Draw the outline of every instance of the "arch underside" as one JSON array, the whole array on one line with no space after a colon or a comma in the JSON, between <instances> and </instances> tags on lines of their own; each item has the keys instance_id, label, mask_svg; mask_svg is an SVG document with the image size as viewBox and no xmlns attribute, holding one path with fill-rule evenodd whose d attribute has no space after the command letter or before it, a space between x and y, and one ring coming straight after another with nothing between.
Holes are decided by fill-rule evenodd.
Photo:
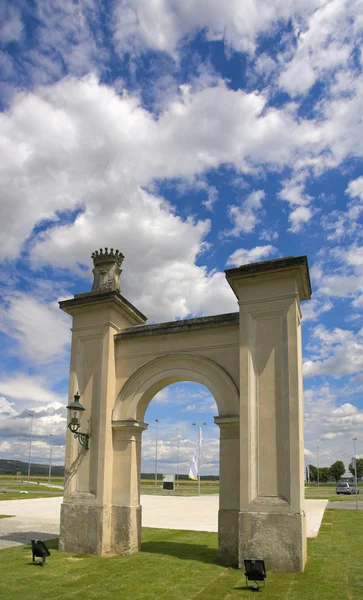
<instances>
[{"instance_id":1,"label":"arch underside","mask_svg":"<svg viewBox=\"0 0 363 600\"><path fill-rule=\"evenodd\" d=\"M214 397L218 411L218 416L239 415L239 391L231 376L226 369L209 358L199 354L186 352L172 352L150 360L134 372L123 386L117 398L112 418L113 423L124 420L132 419L143 422L146 410L153 397L163 388L173 383L185 381L190 381L204 385Z\"/></svg>"}]
</instances>

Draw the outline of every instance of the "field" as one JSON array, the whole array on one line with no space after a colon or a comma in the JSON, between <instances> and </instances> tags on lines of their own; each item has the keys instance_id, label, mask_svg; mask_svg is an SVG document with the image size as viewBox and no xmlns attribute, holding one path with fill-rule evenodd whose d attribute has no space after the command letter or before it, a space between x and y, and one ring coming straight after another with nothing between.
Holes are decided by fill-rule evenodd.
<instances>
[{"instance_id":1,"label":"field","mask_svg":"<svg viewBox=\"0 0 363 600\"><path fill-rule=\"evenodd\" d=\"M16 476L0 476L0 500L6 500L61 496L63 491L47 486L48 478L44 477L30 477L29 487L27 483L27 478L23 477L16 480ZM157 487L155 487L155 481L150 479L142 479L140 484L141 494L189 496L197 495L198 491L197 481L183 480L177 482L175 491L167 491L162 489L161 484L161 478L157 482ZM355 496L337 496L335 492L336 483L330 483L318 486L311 485L305 488L305 497L308 499L324 499L335 502L348 501L355 502ZM202 480L200 490L201 494L219 494L219 482ZM51 478L51 485L63 486L64 478ZM358 499L363 502L363 484L361 484Z\"/></svg>"},{"instance_id":2,"label":"field","mask_svg":"<svg viewBox=\"0 0 363 600\"><path fill-rule=\"evenodd\" d=\"M151 480L141 480L141 494L168 495L196 495L198 490L196 481L179 481L174 492L162 490L161 483L159 479L155 488L155 481ZM324 499L335 502L348 501L355 501L355 496L350 496L336 495L335 491L336 483L330 483L318 486L312 485L305 488L305 497L308 499ZM202 480L200 490L201 494L219 494L219 481L206 481ZM363 501L363 485L359 486L360 492L358 499Z\"/></svg>"},{"instance_id":3,"label":"field","mask_svg":"<svg viewBox=\"0 0 363 600\"><path fill-rule=\"evenodd\" d=\"M351 496L341 495L337 495L335 491L336 486L335 482L318 486L312 485L305 488L305 499L325 499L333 502L350 501L355 502L355 495ZM363 484L358 485L359 491L358 500L363 502Z\"/></svg>"},{"instance_id":4,"label":"field","mask_svg":"<svg viewBox=\"0 0 363 600\"><path fill-rule=\"evenodd\" d=\"M59 496L62 495L62 490L46 486L48 479L44 477L31 477L28 486L27 478L22 477L17 479L15 476L0 476L0 500L7 500L24 499ZM51 478L51 485L63 485L63 478Z\"/></svg>"},{"instance_id":5,"label":"field","mask_svg":"<svg viewBox=\"0 0 363 600\"><path fill-rule=\"evenodd\" d=\"M244 571L220 566L217 559L217 534L211 533L148 529L143 529L142 552L132 556L111 556L102 557L61 553L57 549L57 540L47 543L52 553L43 568L32 563L30 545L0 550L0 597L9 600L37 600L42 597L54 600L72 600L78 597L90 600L119 600L230 600L251 597L250 591L245 589ZM363 522L360 514L353 511L327 510L318 537L308 541L308 562L304 573L290 574L267 572L266 588L262 591L264 600L360 600L363 596L362 551Z\"/></svg>"},{"instance_id":6,"label":"field","mask_svg":"<svg viewBox=\"0 0 363 600\"><path fill-rule=\"evenodd\" d=\"M162 489L161 484L161 480L157 480L157 487L155 487L155 481L151 480L141 480L141 486L140 484L141 494L168 495L175 495L186 496L197 495L198 491L198 486L196 481L185 481L183 480L178 482L174 491L167 491ZM201 494L219 494L219 481L206 481L202 480L200 488Z\"/></svg>"}]
</instances>

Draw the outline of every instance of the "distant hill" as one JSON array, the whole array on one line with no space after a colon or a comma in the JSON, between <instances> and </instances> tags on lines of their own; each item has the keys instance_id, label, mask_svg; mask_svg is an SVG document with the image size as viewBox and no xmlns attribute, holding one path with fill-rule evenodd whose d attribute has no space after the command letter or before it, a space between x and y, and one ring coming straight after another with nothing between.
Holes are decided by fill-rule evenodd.
<instances>
[{"instance_id":1,"label":"distant hill","mask_svg":"<svg viewBox=\"0 0 363 600\"><path fill-rule=\"evenodd\" d=\"M18 467L18 473L23 476L27 476L28 470L28 464L27 462L12 460L0 459L0 475L16 475L16 467ZM49 468L48 464L31 463L31 470L30 472L31 476L48 476ZM64 466L52 465L52 476L57 477L64 477ZM214 481L219 481L219 475L201 475L201 480ZM155 477L154 473L141 473L141 479L146 480L153 480ZM179 474L178 479L181 480L189 480L188 475L184 474ZM158 473L158 479L162 481L162 474Z\"/></svg>"},{"instance_id":2,"label":"distant hill","mask_svg":"<svg viewBox=\"0 0 363 600\"><path fill-rule=\"evenodd\" d=\"M16 467L18 467L18 473L23 476L27 475L28 471L28 463L20 461L12 460L0 459L0 475L16 475ZM48 476L49 469L49 465L45 464L31 463L31 467L30 472L31 476ZM64 466L52 465L52 476L57 477L64 477Z\"/></svg>"}]
</instances>

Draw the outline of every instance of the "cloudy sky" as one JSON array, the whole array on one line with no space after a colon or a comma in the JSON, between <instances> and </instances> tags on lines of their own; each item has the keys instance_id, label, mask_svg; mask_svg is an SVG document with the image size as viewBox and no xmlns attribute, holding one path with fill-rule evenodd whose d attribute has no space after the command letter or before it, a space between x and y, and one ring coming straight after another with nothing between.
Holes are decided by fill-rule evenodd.
<instances>
[{"instance_id":1,"label":"cloudy sky","mask_svg":"<svg viewBox=\"0 0 363 600\"><path fill-rule=\"evenodd\" d=\"M235 299L224 277L223 269L255 261L289 255L308 255L315 296L304 309L305 446L314 464L318 445L321 466L342 458L348 464L356 435L358 452L363 455L363 227L363 83L362 74L363 0L156 0L10 0L0 7L0 158L0 282L0 458L26 459L33 413L33 460L47 461L51 433L55 463L63 461L71 320L58 309L57 301L91 289L91 251L104 246L119 248L125 255L121 292L154 322L238 310ZM180 470L186 472L197 434L191 422L204 419L204 472L218 472L218 432L212 421L217 409L207 389L191 384L178 384L162 391L149 407L146 417L151 424L158 417L160 471L176 470L178 445ZM153 470L155 428L144 435L143 470Z\"/></svg>"}]
</instances>

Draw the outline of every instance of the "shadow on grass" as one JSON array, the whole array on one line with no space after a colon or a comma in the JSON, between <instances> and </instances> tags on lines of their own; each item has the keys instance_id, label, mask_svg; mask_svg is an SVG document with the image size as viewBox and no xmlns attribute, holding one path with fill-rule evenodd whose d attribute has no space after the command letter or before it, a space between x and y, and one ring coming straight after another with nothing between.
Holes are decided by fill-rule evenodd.
<instances>
[{"instance_id":1,"label":"shadow on grass","mask_svg":"<svg viewBox=\"0 0 363 600\"><path fill-rule=\"evenodd\" d=\"M220 564L218 558L217 551L205 545L200 545L167 541L150 541L142 543L141 552L145 553L166 555L185 560L203 562L209 564Z\"/></svg>"},{"instance_id":2,"label":"shadow on grass","mask_svg":"<svg viewBox=\"0 0 363 600\"><path fill-rule=\"evenodd\" d=\"M242 585L244 586L234 586L233 589L234 590L249 592L259 592L263 590L265 588L257 588L257 587Z\"/></svg>"},{"instance_id":3,"label":"shadow on grass","mask_svg":"<svg viewBox=\"0 0 363 600\"><path fill-rule=\"evenodd\" d=\"M54 539L44 540L46 546L49 551L54 550L58 551L59 543L59 538L52 538ZM41 558L37 557L36 556L34 562L33 560L27 563L30 566L42 567L46 565L46 560L43 564ZM33 544L29 543L25 545L24 544L23 549L24 551L31 552L32 550L32 545ZM40 537L36 538L31 538L34 539L43 539Z\"/></svg>"},{"instance_id":4,"label":"shadow on grass","mask_svg":"<svg viewBox=\"0 0 363 600\"><path fill-rule=\"evenodd\" d=\"M46 539L40 535L38 537L34 536L30 539L36 539L43 540L49 550L58 550L59 548L59 538ZM31 542L27 541L28 543L24 546L24 550L30 551L32 548Z\"/></svg>"},{"instance_id":5,"label":"shadow on grass","mask_svg":"<svg viewBox=\"0 0 363 600\"><path fill-rule=\"evenodd\" d=\"M26 548L29 549L29 544L31 548L31 540L36 539L46 541L47 545L54 540L54 534L41 532L30 531L22 532L16 531L0 536L0 540L2 541L17 542L21 544L27 544ZM57 550L58 548L58 538L57 541Z\"/></svg>"}]
</instances>

